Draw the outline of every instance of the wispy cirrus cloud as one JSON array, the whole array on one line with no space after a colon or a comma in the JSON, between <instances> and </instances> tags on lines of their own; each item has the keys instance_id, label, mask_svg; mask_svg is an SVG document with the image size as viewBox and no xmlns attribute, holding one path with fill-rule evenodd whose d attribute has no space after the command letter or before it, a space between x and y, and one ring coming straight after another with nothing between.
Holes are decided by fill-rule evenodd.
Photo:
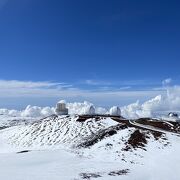
<instances>
[{"instance_id":1,"label":"wispy cirrus cloud","mask_svg":"<svg viewBox=\"0 0 180 180\"><path fill-rule=\"evenodd\" d=\"M28 97L35 96L56 96L59 92L67 89L72 87L72 85L70 84L56 82L42 81L28 81L10 80L0 80L0 97L20 97L24 96Z\"/></svg>"},{"instance_id":2,"label":"wispy cirrus cloud","mask_svg":"<svg viewBox=\"0 0 180 180\"><path fill-rule=\"evenodd\" d=\"M0 80L0 87L1 89L8 88L44 88L42 87L47 88L55 86L59 86L64 85L63 83L59 83L44 81L39 81L35 82L31 81L26 81L10 80Z\"/></svg>"},{"instance_id":3,"label":"wispy cirrus cloud","mask_svg":"<svg viewBox=\"0 0 180 180\"><path fill-rule=\"evenodd\" d=\"M132 102L139 99L150 98L162 93L162 91L144 90L129 90L130 87L115 88L99 89L101 88L95 89L97 88L91 89L81 89L83 88L73 86L72 84L55 82L43 81L29 81L9 80L0 80L0 98L19 98L19 100L22 98L37 98L37 102L39 97L40 98L57 98L70 99L74 101L85 100L91 101L96 103L111 104L122 104L126 102L126 101L131 102Z\"/></svg>"},{"instance_id":4,"label":"wispy cirrus cloud","mask_svg":"<svg viewBox=\"0 0 180 180\"><path fill-rule=\"evenodd\" d=\"M165 78L167 79L163 79L160 86L153 87L152 90L158 91L162 90L160 91L166 90L168 89L166 88L172 86L172 82L173 82L172 78Z\"/></svg>"},{"instance_id":5,"label":"wispy cirrus cloud","mask_svg":"<svg viewBox=\"0 0 180 180\"><path fill-rule=\"evenodd\" d=\"M137 100L144 101L154 97L158 95L165 95L167 91L167 88L162 86L158 88L147 88L135 89L130 86L115 87L111 86L93 86L94 88L83 87L76 85L61 82L41 81L31 81L9 80L0 80L0 104L2 108L5 101L11 102L11 100L16 99L13 107L17 105L22 103L31 101L31 104L39 104L40 100L48 103L49 101L61 99L66 99L69 101L82 101L87 100L103 106L112 105L116 104L117 105L125 105L137 101ZM179 99L180 90L180 86L169 88L168 91L174 92L170 94L177 95L178 99Z\"/></svg>"},{"instance_id":6,"label":"wispy cirrus cloud","mask_svg":"<svg viewBox=\"0 0 180 180\"><path fill-rule=\"evenodd\" d=\"M87 80L86 80L83 82L84 84L96 86L101 85L101 86L104 85L112 85L112 82L104 81L92 80L94 79L89 79Z\"/></svg>"},{"instance_id":7,"label":"wispy cirrus cloud","mask_svg":"<svg viewBox=\"0 0 180 180\"><path fill-rule=\"evenodd\" d=\"M148 86L161 85L161 82L156 80L157 81L153 80L149 79L150 80L145 79L144 81L144 79L130 80L113 80L109 81L107 80L103 81L94 79L88 79L84 81L82 81L78 84L83 84L95 86L112 86L116 85L117 87L117 85L122 86Z\"/></svg>"}]
</instances>

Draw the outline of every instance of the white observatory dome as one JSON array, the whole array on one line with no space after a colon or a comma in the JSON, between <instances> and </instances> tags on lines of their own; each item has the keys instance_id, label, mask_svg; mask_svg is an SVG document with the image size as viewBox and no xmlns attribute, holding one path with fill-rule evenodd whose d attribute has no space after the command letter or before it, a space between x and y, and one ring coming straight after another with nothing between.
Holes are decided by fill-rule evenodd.
<instances>
[{"instance_id":1,"label":"white observatory dome","mask_svg":"<svg viewBox=\"0 0 180 180\"><path fill-rule=\"evenodd\" d=\"M61 100L57 103L66 104L66 101L65 100Z\"/></svg>"},{"instance_id":2,"label":"white observatory dome","mask_svg":"<svg viewBox=\"0 0 180 180\"><path fill-rule=\"evenodd\" d=\"M95 114L95 110L94 106L91 105L91 106L84 107L84 111L83 114L92 115L93 115Z\"/></svg>"},{"instance_id":3,"label":"white observatory dome","mask_svg":"<svg viewBox=\"0 0 180 180\"><path fill-rule=\"evenodd\" d=\"M167 115L171 118L178 118L178 114L174 112L171 112Z\"/></svg>"},{"instance_id":4,"label":"white observatory dome","mask_svg":"<svg viewBox=\"0 0 180 180\"><path fill-rule=\"evenodd\" d=\"M115 116L120 116L121 115L121 111L119 107L115 106L114 106L110 108L110 115Z\"/></svg>"},{"instance_id":5,"label":"white observatory dome","mask_svg":"<svg viewBox=\"0 0 180 180\"><path fill-rule=\"evenodd\" d=\"M59 101L56 105L55 112L57 115L68 115L68 109L66 107L66 101L64 100Z\"/></svg>"}]
</instances>

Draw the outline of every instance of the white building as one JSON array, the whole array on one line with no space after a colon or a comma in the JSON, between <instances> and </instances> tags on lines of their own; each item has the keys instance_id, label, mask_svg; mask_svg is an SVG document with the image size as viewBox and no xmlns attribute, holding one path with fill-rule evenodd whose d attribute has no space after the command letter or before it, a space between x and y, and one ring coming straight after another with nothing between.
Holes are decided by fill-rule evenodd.
<instances>
[{"instance_id":1,"label":"white building","mask_svg":"<svg viewBox=\"0 0 180 180\"><path fill-rule=\"evenodd\" d=\"M110 108L110 113L109 111L110 115L115 116L120 116L121 115L121 111L119 107L115 106L114 106Z\"/></svg>"},{"instance_id":2,"label":"white building","mask_svg":"<svg viewBox=\"0 0 180 180\"><path fill-rule=\"evenodd\" d=\"M56 105L55 112L57 115L68 115L68 109L66 107L66 102L63 100L59 101Z\"/></svg>"},{"instance_id":3,"label":"white building","mask_svg":"<svg viewBox=\"0 0 180 180\"><path fill-rule=\"evenodd\" d=\"M178 114L174 112L171 112L167 115L171 118L178 118Z\"/></svg>"},{"instance_id":4,"label":"white building","mask_svg":"<svg viewBox=\"0 0 180 180\"><path fill-rule=\"evenodd\" d=\"M178 114L179 113L174 112L170 112L168 115L169 119L167 120L179 122L180 124L180 118Z\"/></svg>"},{"instance_id":5,"label":"white building","mask_svg":"<svg viewBox=\"0 0 180 180\"><path fill-rule=\"evenodd\" d=\"M86 115L94 115L95 114L95 110L94 106L90 105L91 106L84 107L84 111L83 114Z\"/></svg>"}]
</instances>

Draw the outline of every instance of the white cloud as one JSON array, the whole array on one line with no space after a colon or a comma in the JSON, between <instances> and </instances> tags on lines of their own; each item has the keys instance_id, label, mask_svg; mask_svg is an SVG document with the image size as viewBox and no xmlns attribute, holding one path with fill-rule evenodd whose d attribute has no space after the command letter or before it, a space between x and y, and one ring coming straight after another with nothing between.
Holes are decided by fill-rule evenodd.
<instances>
[{"instance_id":1,"label":"white cloud","mask_svg":"<svg viewBox=\"0 0 180 180\"><path fill-rule=\"evenodd\" d=\"M52 103L59 99L66 99L69 101L82 101L86 100L94 103L99 105L108 107L114 105L123 106L121 105L129 104L138 100L147 102L143 104L135 103L131 105L126 108L126 112L132 112L137 110L136 114L137 116L146 112L147 114L155 111L168 110L176 110L180 109L180 86L166 87L161 88L154 90L132 90L126 90L131 87L126 87L119 89L99 89L87 90L74 87L70 84L55 82L41 81L37 82L29 81L24 81L10 80L12 81L4 80L0 80L0 101L1 107L12 107L20 106L20 104L24 104L20 107L26 106L30 98L32 104L43 105L38 101L42 100L48 104L48 100L53 99ZM147 101L147 100L157 96L162 98L158 101L157 99L152 99L151 101ZM10 100L12 99L17 99L17 101ZM165 82L171 82L169 80Z\"/></svg>"},{"instance_id":2,"label":"white cloud","mask_svg":"<svg viewBox=\"0 0 180 180\"><path fill-rule=\"evenodd\" d=\"M138 86L136 85L140 86L149 85L149 86L157 84L156 85L162 84L157 81L147 80L149 81L145 80L131 80L121 81L123 80L115 81L114 80L108 81L104 81L91 79L87 79L87 80L80 82L80 84L84 84L97 86L118 86L116 85L125 86Z\"/></svg>"},{"instance_id":3,"label":"white cloud","mask_svg":"<svg viewBox=\"0 0 180 180\"><path fill-rule=\"evenodd\" d=\"M87 80L85 80L85 84L90 85L95 85L93 86L101 85L99 86L106 85L111 85L112 83L105 81L100 81L89 79Z\"/></svg>"},{"instance_id":4,"label":"white cloud","mask_svg":"<svg viewBox=\"0 0 180 180\"><path fill-rule=\"evenodd\" d=\"M119 90L124 90L131 89L131 87L129 86L123 86L125 87L120 87Z\"/></svg>"},{"instance_id":5,"label":"white cloud","mask_svg":"<svg viewBox=\"0 0 180 180\"><path fill-rule=\"evenodd\" d=\"M106 103L111 100L113 101L114 105L119 105L122 100L126 99L131 98L141 99L144 97L156 96L155 97L142 103L138 101L129 105L121 107L122 115L128 118L150 117L155 115L160 112L166 113L170 111L178 111L179 113L180 107L180 86L168 87L166 93L155 91L128 91L100 92L94 92L77 89L72 89L72 88L64 90L60 89L56 89L53 84L53 89L39 89L39 92L36 91L30 94L27 94L27 96L38 95L42 94L44 90L44 95L51 96L57 96L61 95L61 98L73 97L77 101L76 97L80 96L85 100L88 96L91 100L91 102L95 102L97 99L101 101L105 99ZM54 108L48 107L27 106L26 110L21 111L2 109L0 109L0 113L11 115L27 116L31 116L35 117L40 116L46 116L54 113ZM75 113L80 114L82 113L84 107L94 104L84 101L86 102L80 103L82 102L67 103L67 105L71 114ZM109 109L102 107L96 107L96 113L105 113ZM160 93L157 97L157 92ZM32 94L36 92L38 94ZM117 104L115 102L120 102ZM111 106L110 104L107 105ZM32 88L29 89L32 90ZM0 91L1 94L1 88Z\"/></svg>"},{"instance_id":6,"label":"white cloud","mask_svg":"<svg viewBox=\"0 0 180 180\"><path fill-rule=\"evenodd\" d=\"M42 81L35 82L29 81L25 81L9 80L0 80L0 88L4 89L9 88L44 88L42 87L46 88L50 88L48 87L63 85L63 83L55 83L46 81L40 82Z\"/></svg>"},{"instance_id":7,"label":"white cloud","mask_svg":"<svg viewBox=\"0 0 180 180\"><path fill-rule=\"evenodd\" d=\"M127 97L125 98L131 97L135 97L140 98L144 96L153 96L157 94L159 92L155 91L124 91L130 87L127 87L113 90L111 89L105 91L101 90L87 90L76 88L69 84L53 82L43 81L36 82L28 81L8 80L0 80L0 97L66 97L80 97L87 98L85 97L96 98L116 98Z\"/></svg>"},{"instance_id":8,"label":"white cloud","mask_svg":"<svg viewBox=\"0 0 180 180\"><path fill-rule=\"evenodd\" d=\"M29 81L8 80L0 80L0 97L41 97L54 97L59 95L67 89L69 89L73 86L72 85L63 83L52 82L44 81L39 81L35 82Z\"/></svg>"},{"instance_id":9,"label":"white cloud","mask_svg":"<svg viewBox=\"0 0 180 180\"><path fill-rule=\"evenodd\" d=\"M166 114L171 111L173 111L180 112L180 86L174 86L166 88L167 92L167 93L163 95L159 95L141 104L137 101L138 102L129 105L122 108L122 114L127 117L133 118L142 117L149 117L159 115Z\"/></svg>"},{"instance_id":10,"label":"white cloud","mask_svg":"<svg viewBox=\"0 0 180 180\"><path fill-rule=\"evenodd\" d=\"M170 78L168 78L164 80L163 79L162 83L164 86L169 85L172 81L172 79Z\"/></svg>"}]
</instances>

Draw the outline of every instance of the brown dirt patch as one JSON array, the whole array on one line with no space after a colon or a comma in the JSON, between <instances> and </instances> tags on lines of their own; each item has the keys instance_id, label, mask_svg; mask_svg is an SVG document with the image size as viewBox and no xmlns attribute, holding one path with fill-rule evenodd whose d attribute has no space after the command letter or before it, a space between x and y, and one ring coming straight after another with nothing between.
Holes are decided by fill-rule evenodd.
<instances>
[{"instance_id":1,"label":"brown dirt patch","mask_svg":"<svg viewBox=\"0 0 180 180\"><path fill-rule=\"evenodd\" d=\"M126 141L126 146L123 150L127 151L133 148L136 149L136 148L140 148L146 151L145 146L147 143L147 138L150 138L148 137L143 133L140 132L140 130L135 130L131 135L127 142Z\"/></svg>"}]
</instances>

